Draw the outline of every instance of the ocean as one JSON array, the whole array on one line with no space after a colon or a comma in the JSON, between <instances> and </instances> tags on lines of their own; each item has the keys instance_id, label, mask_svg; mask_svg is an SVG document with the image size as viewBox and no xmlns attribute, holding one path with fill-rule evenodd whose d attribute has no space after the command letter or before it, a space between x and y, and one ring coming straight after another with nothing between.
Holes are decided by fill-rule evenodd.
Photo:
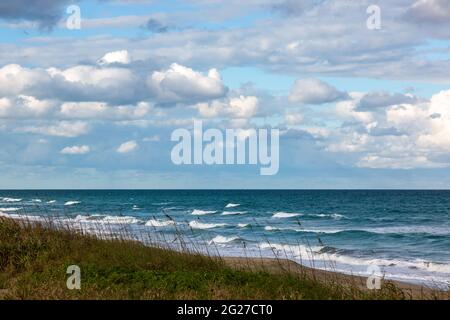
<instances>
[{"instance_id":1,"label":"ocean","mask_svg":"<svg viewBox=\"0 0 450 320\"><path fill-rule=\"evenodd\" d=\"M189 247L209 254L226 256L271 257L289 258L307 266L333 271L357 275L369 275L377 266L383 276L389 279L444 287L450 285L450 191L350 190L2 190L0 194L0 216L37 221L55 221L55 226L66 224L106 238L127 237L149 244L178 248Z\"/></svg>"}]
</instances>

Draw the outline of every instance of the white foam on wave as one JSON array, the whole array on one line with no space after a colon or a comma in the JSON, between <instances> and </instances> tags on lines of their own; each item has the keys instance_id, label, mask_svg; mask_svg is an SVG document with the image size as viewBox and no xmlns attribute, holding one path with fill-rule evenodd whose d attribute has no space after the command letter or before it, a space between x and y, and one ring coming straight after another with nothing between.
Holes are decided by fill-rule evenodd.
<instances>
[{"instance_id":1,"label":"white foam on wave","mask_svg":"<svg viewBox=\"0 0 450 320\"><path fill-rule=\"evenodd\" d=\"M73 219L68 218L70 219L65 219L65 222L71 222L71 220L74 222L81 223L105 224L137 224L142 222L142 221L134 217L128 216L113 216L97 214L93 214L95 215L87 215L89 216L82 215L78 215Z\"/></svg>"},{"instance_id":2,"label":"white foam on wave","mask_svg":"<svg viewBox=\"0 0 450 320\"><path fill-rule=\"evenodd\" d=\"M56 200L51 200L46 202L47 204L51 204L56 203Z\"/></svg>"},{"instance_id":3,"label":"white foam on wave","mask_svg":"<svg viewBox=\"0 0 450 320\"><path fill-rule=\"evenodd\" d=\"M245 214L248 212L246 211L224 211L223 210L222 215L236 215Z\"/></svg>"},{"instance_id":4,"label":"white foam on wave","mask_svg":"<svg viewBox=\"0 0 450 320\"><path fill-rule=\"evenodd\" d=\"M68 206L75 205L81 203L80 201L68 201L63 205Z\"/></svg>"},{"instance_id":5,"label":"white foam on wave","mask_svg":"<svg viewBox=\"0 0 450 320\"><path fill-rule=\"evenodd\" d=\"M137 205L133 205L132 210L140 210L140 209Z\"/></svg>"},{"instance_id":6,"label":"white foam on wave","mask_svg":"<svg viewBox=\"0 0 450 320\"><path fill-rule=\"evenodd\" d=\"M400 226L396 227L385 227L363 228L358 228L336 229L330 229L326 228L316 229L302 229L303 232L319 233L334 234L344 232L366 232L378 234L412 234L419 233L435 235L450 235L450 228L446 227L415 226Z\"/></svg>"},{"instance_id":7,"label":"white foam on wave","mask_svg":"<svg viewBox=\"0 0 450 320\"><path fill-rule=\"evenodd\" d=\"M19 202L23 200L19 198L17 198L3 197L2 200L2 201L7 202Z\"/></svg>"},{"instance_id":8,"label":"white foam on wave","mask_svg":"<svg viewBox=\"0 0 450 320\"><path fill-rule=\"evenodd\" d=\"M189 221L189 226L194 229L208 229L220 227L223 227L227 225L226 223L204 223L197 221L191 221L190 223Z\"/></svg>"},{"instance_id":9,"label":"white foam on wave","mask_svg":"<svg viewBox=\"0 0 450 320\"><path fill-rule=\"evenodd\" d=\"M347 231L365 231L363 230L357 230L347 229L349 230L343 229L313 229L295 228L283 227L265 226L264 230L269 231L291 231L300 232L319 233L330 234L334 234Z\"/></svg>"},{"instance_id":10,"label":"white foam on wave","mask_svg":"<svg viewBox=\"0 0 450 320\"><path fill-rule=\"evenodd\" d=\"M298 231L305 232L315 233L330 234L334 234L347 231L362 231L364 230L342 229L302 229Z\"/></svg>"},{"instance_id":11,"label":"white foam on wave","mask_svg":"<svg viewBox=\"0 0 450 320\"><path fill-rule=\"evenodd\" d=\"M0 208L0 212L9 212L18 211L22 208L11 207L7 207L9 208Z\"/></svg>"},{"instance_id":12,"label":"white foam on wave","mask_svg":"<svg viewBox=\"0 0 450 320\"><path fill-rule=\"evenodd\" d=\"M137 224L141 222L142 221L134 217L128 216L105 216L104 218L100 220L100 221L104 223L119 224Z\"/></svg>"},{"instance_id":13,"label":"white foam on wave","mask_svg":"<svg viewBox=\"0 0 450 320\"><path fill-rule=\"evenodd\" d=\"M219 235L215 237L210 241L209 240L209 244L225 244L239 239L241 239L237 236L226 237L224 236Z\"/></svg>"},{"instance_id":14,"label":"white foam on wave","mask_svg":"<svg viewBox=\"0 0 450 320\"><path fill-rule=\"evenodd\" d=\"M104 215L98 214L95 214L91 215L77 215L73 220L77 222L92 222L100 220L104 218L106 216Z\"/></svg>"},{"instance_id":15,"label":"white foam on wave","mask_svg":"<svg viewBox=\"0 0 450 320\"><path fill-rule=\"evenodd\" d=\"M380 227L369 228L361 229L364 231L381 234L407 234L420 233L436 235L450 235L450 227L426 226L422 226L416 225L418 226L402 226Z\"/></svg>"},{"instance_id":16,"label":"white foam on wave","mask_svg":"<svg viewBox=\"0 0 450 320\"><path fill-rule=\"evenodd\" d=\"M224 207L227 208L231 208L236 207L241 205L239 204L233 203L229 203Z\"/></svg>"},{"instance_id":17,"label":"white foam on wave","mask_svg":"<svg viewBox=\"0 0 450 320\"><path fill-rule=\"evenodd\" d=\"M40 216L27 215L13 214L8 214L0 211L0 217L4 217L16 220L24 221L29 222L42 222L47 220Z\"/></svg>"},{"instance_id":18,"label":"white foam on wave","mask_svg":"<svg viewBox=\"0 0 450 320\"><path fill-rule=\"evenodd\" d=\"M40 203L43 201L40 199L33 199L31 201L36 203Z\"/></svg>"},{"instance_id":19,"label":"white foam on wave","mask_svg":"<svg viewBox=\"0 0 450 320\"><path fill-rule=\"evenodd\" d=\"M191 214L194 215L204 215L216 213L218 211L210 211L204 210L194 209Z\"/></svg>"},{"instance_id":20,"label":"white foam on wave","mask_svg":"<svg viewBox=\"0 0 450 320\"><path fill-rule=\"evenodd\" d=\"M412 270L417 269L430 272L435 272L447 274L450 274L450 264L438 263L421 260L408 261L395 259L386 259L376 258L372 259L353 257L348 256L335 253L321 252L324 247L313 246L309 247L302 245L294 245L271 243L260 243L259 246L262 249L268 249L277 251L282 254L286 254L290 258L300 259L302 261L307 260L317 262L317 261L334 262L352 266L363 266L376 265L382 267L400 267L406 270Z\"/></svg>"},{"instance_id":21,"label":"white foam on wave","mask_svg":"<svg viewBox=\"0 0 450 320\"><path fill-rule=\"evenodd\" d=\"M245 228L250 226L250 224L248 223L238 223L237 227L238 226L240 228Z\"/></svg>"},{"instance_id":22,"label":"white foam on wave","mask_svg":"<svg viewBox=\"0 0 450 320\"><path fill-rule=\"evenodd\" d=\"M176 224L174 223L176 222L169 220L159 220L149 219L145 224L145 226L158 227L164 227L168 226Z\"/></svg>"},{"instance_id":23,"label":"white foam on wave","mask_svg":"<svg viewBox=\"0 0 450 320\"><path fill-rule=\"evenodd\" d=\"M331 218L337 220L339 220L343 218L347 219L347 217L346 216L341 214L334 213L332 214L307 214L307 216L310 216L324 218Z\"/></svg>"},{"instance_id":24,"label":"white foam on wave","mask_svg":"<svg viewBox=\"0 0 450 320\"><path fill-rule=\"evenodd\" d=\"M276 227L270 226L266 226L265 225L264 230L269 231L294 231L299 232L303 231L302 229L290 228Z\"/></svg>"},{"instance_id":25,"label":"white foam on wave","mask_svg":"<svg viewBox=\"0 0 450 320\"><path fill-rule=\"evenodd\" d=\"M414 227L387 227L365 228L350 228L346 229L320 228L313 229L281 227L266 226L264 229L267 231L274 231L281 230L290 231L305 232L323 234L335 234L345 232L366 232L378 234L409 234L420 233L436 235L450 235L450 228L442 227L441 228L435 227L418 226Z\"/></svg>"},{"instance_id":26,"label":"white foam on wave","mask_svg":"<svg viewBox=\"0 0 450 320\"><path fill-rule=\"evenodd\" d=\"M272 215L273 218L289 218L298 216L302 216L301 215L300 213L292 213L282 212L278 212Z\"/></svg>"}]
</instances>

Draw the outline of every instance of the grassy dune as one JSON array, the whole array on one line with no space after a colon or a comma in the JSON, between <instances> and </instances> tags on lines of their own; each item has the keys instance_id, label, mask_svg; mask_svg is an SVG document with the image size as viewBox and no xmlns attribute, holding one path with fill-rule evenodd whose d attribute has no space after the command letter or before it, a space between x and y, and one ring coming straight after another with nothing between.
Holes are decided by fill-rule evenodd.
<instances>
[{"instance_id":1,"label":"grassy dune","mask_svg":"<svg viewBox=\"0 0 450 320\"><path fill-rule=\"evenodd\" d=\"M35 224L23 223L0 217L0 299L408 299L412 296L392 283L384 282L381 290L366 290L348 280L342 281L337 278L316 277L313 272L296 272L280 267L246 267L250 262L242 260L229 260L192 253L184 253L158 248L148 247L136 242L116 240L102 240L67 230L56 230ZM81 290L68 290L66 286L67 277L66 270L69 265L78 265L81 269ZM253 266L259 262L252 260Z\"/></svg>"}]
</instances>

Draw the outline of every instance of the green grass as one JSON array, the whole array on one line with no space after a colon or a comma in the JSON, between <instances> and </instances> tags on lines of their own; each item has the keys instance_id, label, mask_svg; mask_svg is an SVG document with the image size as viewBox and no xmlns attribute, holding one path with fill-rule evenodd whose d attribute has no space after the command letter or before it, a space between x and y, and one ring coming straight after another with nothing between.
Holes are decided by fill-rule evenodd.
<instances>
[{"instance_id":1,"label":"green grass","mask_svg":"<svg viewBox=\"0 0 450 320\"><path fill-rule=\"evenodd\" d=\"M329 281L320 281L304 274L285 272L244 271L229 267L221 259L190 253L184 253L158 248L148 247L136 242L116 240L103 240L69 231L59 231L39 225L26 224L7 219L0 218L0 298L7 299L401 299L406 297L402 291L387 283L381 290L372 291L362 290L352 285ZM66 270L69 265L78 265L81 269L81 290L68 290L66 286L67 275Z\"/></svg>"}]
</instances>

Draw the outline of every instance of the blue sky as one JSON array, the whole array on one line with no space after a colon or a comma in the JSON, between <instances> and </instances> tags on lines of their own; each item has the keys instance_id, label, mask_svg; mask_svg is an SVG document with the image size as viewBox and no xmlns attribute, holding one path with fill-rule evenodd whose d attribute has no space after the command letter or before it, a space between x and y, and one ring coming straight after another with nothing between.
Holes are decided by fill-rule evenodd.
<instances>
[{"instance_id":1,"label":"blue sky","mask_svg":"<svg viewBox=\"0 0 450 320\"><path fill-rule=\"evenodd\" d=\"M350 2L346 0L276 0L222 1L190 0L182 1L108 0L90 1L19 0L0 4L0 139L1 188L440 188L450 188L450 4L444 0L383 0ZM175 143L170 140L171 132L178 128L191 128L194 120L203 120L205 127L227 129L275 128L280 130L280 171L274 176L259 176L259 167L250 165L176 166L171 162L170 153ZM67 7L75 4L81 9L81 30L71 30L66 27ZM371 4L380 7L379 29L367 28L367 9Z\"/></svg>"}]
</instances>

